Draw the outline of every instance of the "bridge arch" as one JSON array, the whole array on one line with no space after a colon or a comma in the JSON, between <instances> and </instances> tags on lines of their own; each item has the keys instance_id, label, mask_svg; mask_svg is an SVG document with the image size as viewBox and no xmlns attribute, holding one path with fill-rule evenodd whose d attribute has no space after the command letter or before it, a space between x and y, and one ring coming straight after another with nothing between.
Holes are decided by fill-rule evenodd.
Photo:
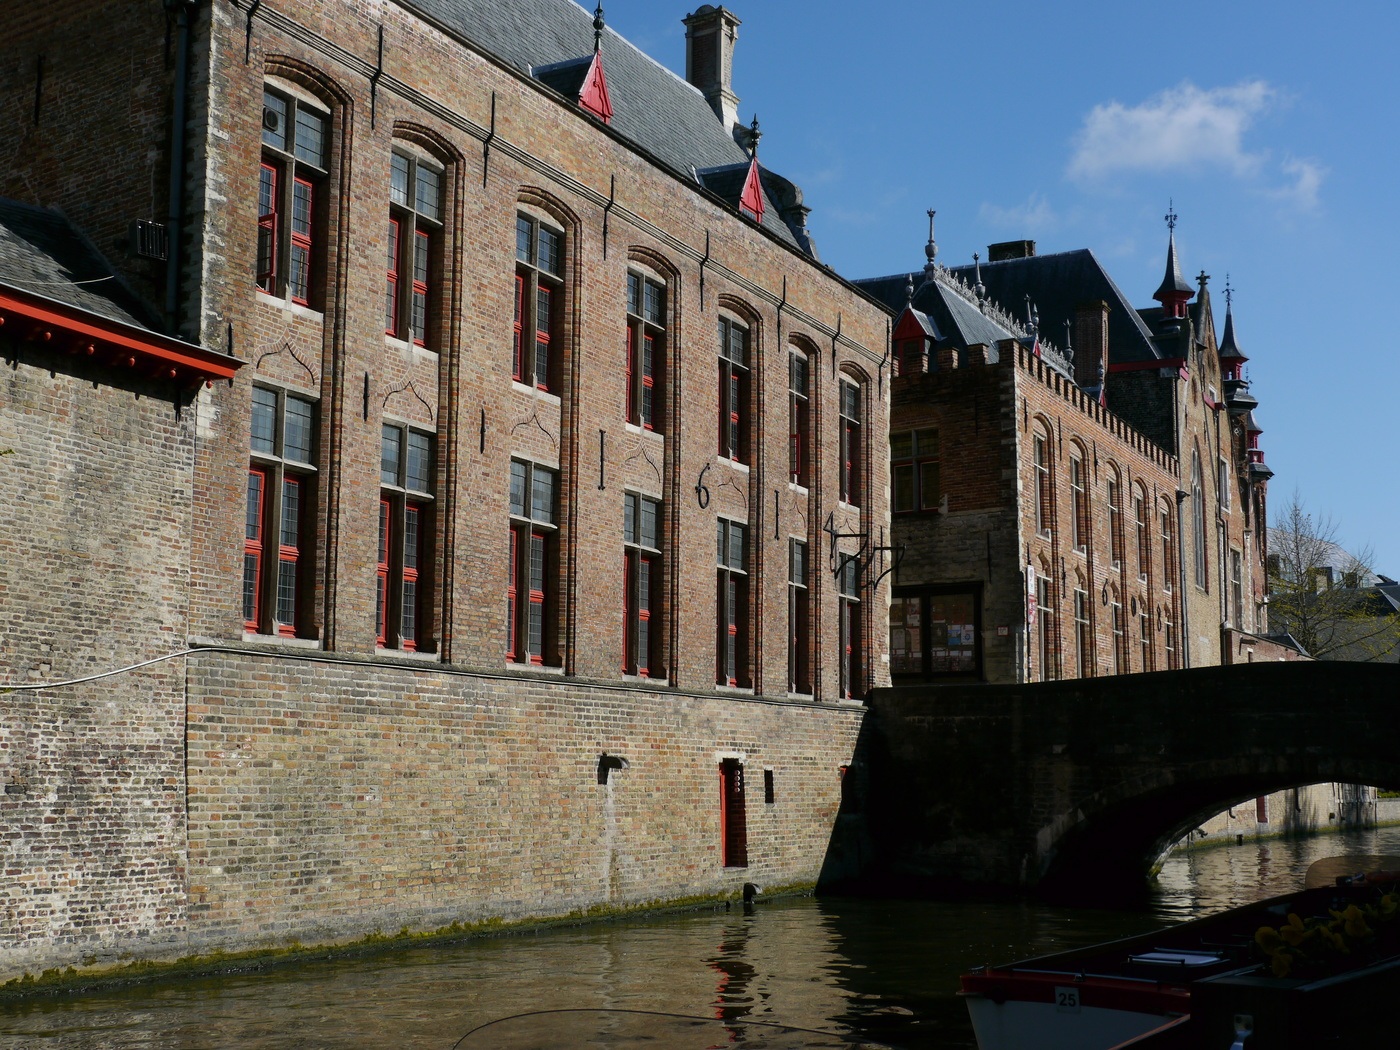
<instances>
[{"instance_id":1,"label":"bridge arch","mask_svg":"<svg viewBox=\"0 0 1400 1050\"><path fill-rule=\"evenodd\" d=\"M883 691L871 698L871 824L879 874L934 888L973 885L1095 901L1145 892L1147 875L1166 847L1207 817L1243 800L1292 787L1331 781L1400 789L1400 665L1330 663L1239 665L1030 685L902 688Z\"/></svg>"}]
</instances>

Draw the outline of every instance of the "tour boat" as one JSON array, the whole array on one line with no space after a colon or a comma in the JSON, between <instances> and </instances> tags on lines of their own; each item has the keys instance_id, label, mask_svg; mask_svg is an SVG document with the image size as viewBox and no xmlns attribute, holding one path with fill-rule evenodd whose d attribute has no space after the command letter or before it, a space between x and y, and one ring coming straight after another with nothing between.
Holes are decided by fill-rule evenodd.
<instances>
[{"instance_id":1,"label":"tour boat","mask_svg":"<svg viewBox=\"0 0 1400 1050\"><path fill-rule=\"evenodd\" d=\"M1395 1015L1400 979L1400 872L1386 871L1367 876L1351 876L1144 935L1002 965L982 967L962 976L961 988L981 1050L1172 1050L1189 1047L1245 1047L1249 1050L1300 1050L1325 1045L1344 1034L1347 1046L1382 1045L1400 1026Z\"/></svg>"}]
</instances>

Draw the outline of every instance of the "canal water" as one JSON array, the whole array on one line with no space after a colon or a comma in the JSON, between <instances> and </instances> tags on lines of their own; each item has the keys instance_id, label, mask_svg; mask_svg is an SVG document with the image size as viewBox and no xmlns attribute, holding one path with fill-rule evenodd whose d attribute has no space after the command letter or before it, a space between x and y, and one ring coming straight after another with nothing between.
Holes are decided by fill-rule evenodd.
<instances>
[{"instance_id":1,"label":"canal water","mask_svg":"<svg viewBox=\"0 0 1400 1050\"><path fill-rule=\"evenodd\" d=\"M958 975L968 968L1141 932L1299 887L1310 862L1334 854L1400 854L1400 828L1177 852L1166 863L1148 907L1134 912L1059 909L1035 903L868 901L802 898L761 901L751 909L708 910L564 928L193 980L163 981L0 1005L0 1046L44 1050L329 1050L400 1047L433 1050L557 1050L646 1047L677 1050L889 1047L898 1050L975 1047L956 988Z\"/></svg>"}]
</instances>

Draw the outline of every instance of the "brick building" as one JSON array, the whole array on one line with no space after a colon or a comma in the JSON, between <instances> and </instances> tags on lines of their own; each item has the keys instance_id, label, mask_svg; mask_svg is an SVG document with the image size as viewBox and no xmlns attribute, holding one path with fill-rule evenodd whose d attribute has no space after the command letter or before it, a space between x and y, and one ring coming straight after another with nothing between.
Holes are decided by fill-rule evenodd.
<instances>
[{"instance_id":1,"label":"brick building","mask_svg":"<svg viewBox=\"0 0 1400 1050\"><path fill-rule=\"evenodd\" d=\"M891 428L892 534L904 557L895 570L891 615L891 668L895 682L966 679L1007 682L1162 670L1284 655L1264 637L1265 467L1230 311L1218 345L1205 274L1194 290L1182 279L1172 236L1157 308L1137 310L1087 249L1039 257L1029 240L992 245L987 262L950 270L937 263L931 216L922 280L901 276L859 282L894 310Z\"/></svg>"},{"instance_id":2,"label":"brick building","mask_svg":"<svg viewBox=\"0 0 1400 1050\"><path fill-rule=\"evenodd\" d=\"M0 897L16 920L0 936L0 978L46 966L356 937L379 930L542 915L813 880L832 859L832 832L865 691L887 683L886 585L878 586L888 526L886 309L818 262L800 189L759 163L759 128L738 123L732 73L739 19L707 4L688 17L688 81L668 73L571 0L378 0L305 4L128 0L117 4L47 3L11 20L3 117L18 139L0 176L5 228L23 263L0 273L11 395L0 409L5 544L0 590L14 596L0 655L25 715L0 727L0 771L12 820ZM74 337L50 343L16 306L26 266L43 272L88 328L115 329L140 351L84 355ZM173 654L180 658L91 683L79 679ZM56 724L84 742L79 749L46 734ZM100 848L85 846L92 826L113 830Z\"/></svg>"}]
</instances>

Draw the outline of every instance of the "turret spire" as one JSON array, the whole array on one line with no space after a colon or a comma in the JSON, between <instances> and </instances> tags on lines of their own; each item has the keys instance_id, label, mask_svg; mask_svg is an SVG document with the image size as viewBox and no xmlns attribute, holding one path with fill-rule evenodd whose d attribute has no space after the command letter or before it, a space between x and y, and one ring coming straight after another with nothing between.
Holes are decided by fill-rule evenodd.
<instances>
[{"instance_id":1,"label":"turret spire","mask_svg":"<svg viewBox=\"0 0 1400 1050\"><path fill-rule=\"evenodd\" d=\"M1186 304L1194 293L1192 287L1183 279L1174 243L1174 231L1178 218L1169 200L1169 209L1165 219L1169 229L1169 245L1164 279L1153 297L1162 304L1168 316L1179 319L1186 317Z\"/></svg>"}]
</instances>

